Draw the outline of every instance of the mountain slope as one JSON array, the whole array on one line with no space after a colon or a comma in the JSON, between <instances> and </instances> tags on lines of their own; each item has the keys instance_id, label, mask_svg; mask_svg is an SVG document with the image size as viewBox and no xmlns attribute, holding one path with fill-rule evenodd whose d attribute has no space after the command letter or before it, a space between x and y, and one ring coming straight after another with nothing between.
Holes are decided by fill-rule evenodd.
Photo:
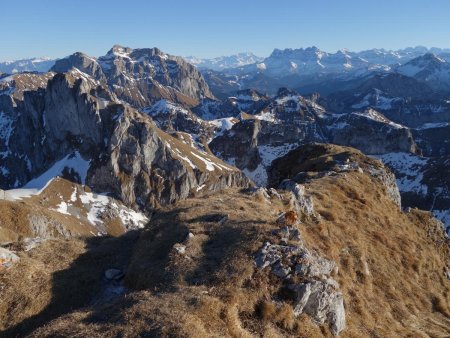
<instances>
[{"instance_id":1,"label":"mountain slope","mask_svg":"<svg viewBox=\"0 0 450 338\"><path fill-rule=\"evenodd\" d=\"M299 185L292 185L294 192L286 190L226 191L185 201L154 213L151 225L138 236L131 234L113 239L101 238L84 242L50 241L27 253L20 252L20 262L1 275L0 320L5 336L30 334L34 337L60 336L80 334L92 336L167 336L200 337L204 336L241 337L271 336L330 337L337 332L341 337L414 336L442 337L449 334L449 281L445 274L448 268L448 246L442 245L445 240L442 229L428 213L414 210L404 214L392 199L383 183L385 170L380 162L366 157L354 149L332 146L316 145L308 148L304 169L308 179ZM330 300L340 292L345 309L344 326L337 324ZM279 257L262 268L258 263L264 248L279 250ZM297 287L324 283L329 287L318 292L320 303ZM124 279L108 280L103 273L110 268L120 269L125 275ZM40 277L25 283L17 283L21 276L30 274ZM287 156L276 164L281 168L291 165ZM304 209L301 204L311 200L312 209ZM300 156L306 148L298 148L292 153ZM46 262L40 270L33 268L42 262ZM57 259L52 252L62 252ZM301 260L298 251L306 255ZM291 265L294 269L282 271ZM320 317L329 312L330 317Z\"/></svg>"},{"instance_id":2,"label":"mountain slope","mask_svg":"<svg viewBox=\"0 0 450 338\"><path fill-rule=\"evenodd\" d=\"M450 64L443 59L431 53L427 53L414 59L403 65L397 68L397 72L417 79L428 84L434 88L444 90L450 90Z\"/></svg>"},{"instance_id":3,"label":"mountain slope","mask_svg":"<svg viewBox=\"0 0 450 338\"><path fill-rule=\"evenodd\" d=\"M194 66L186 62L180 57L169 55L156 48L133 49L116 45L105 55L98 58L93 58L81 53L76 53L66 58L58 60L51 70L57 72L66 72L75 68L101 82L108 85L118 98L127 102L137 108L142 108L151 104L160 99L169 99L175 102L180 102L189 106L194 106L201 98L213 98L208 86L201 75Z\"/></svg>"},{"instance_id":4,"label":"mountain slope","mask_svg":"<svg viewBox=\"0 0 450 338\"><path fill-rule=\"evenodd\" d=\"M99 193L110 193L130 207L149 209L185 198L203 189L213 191L228 186L246 186L250 183L239 171L213 156L162 132L148 116L121 102L107 85L76 68L71 68L69 72L41 74L42 80L34 89L22 92L17 89L17 80L0 96L2 113L0 147L2 159L0 186L5 189L20 187L43 173L70 154L77 152L88 164L84 175L71 177L74 182L85 184ZM95 60L91 60L86 67L94 71ZM86 56L80 55L74 60L84 60ZM13 77L29 75L21 74Z\"/></svg>"}]
</instances>

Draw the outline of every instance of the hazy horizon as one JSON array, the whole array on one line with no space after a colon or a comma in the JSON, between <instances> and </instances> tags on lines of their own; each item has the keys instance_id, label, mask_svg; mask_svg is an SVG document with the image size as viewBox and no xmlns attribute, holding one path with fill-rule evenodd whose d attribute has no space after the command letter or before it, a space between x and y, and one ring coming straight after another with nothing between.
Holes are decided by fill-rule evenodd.
<instances>
[{"instance_id":1,"label":"hazy horizon","mask_svg":"<svg viewBox=\"0 0 450 338\"><path fill-rule=\"evenodd\" d=\"M430 46L425 46L421 45L413 46L408 46L400 48L392 49L382 48L376 47L368 49L358 50L352 50L348 48L342 48L332 51L323 49L317 46L311 46L289 47L282 48L280 47L274 47L270 53L266 55L259 55L251 51L237 51L233 53L225 55L218 55L206 57L200 57L196 55L179 55L163 50L157 46L137 46L137 47L125 45L118 44L114 44L111 48L107 49L103 54L95 55L90 54L82 50L76 50L66 55L54 57L51 57L47 55L34 55L17 59L10 59L6 60L0 59L0 62L12 62L24 60L35 59L46 59L51 60L60 59L68 56L72 54L77 52L81 52L93 57L99 57L104 55L115 45L119 45L123 47L128 47L133 49L146 48L159 48L164 52L173 55L184 57L195 57L201 59L212 59L222 57L227 57L235 55L247 53L251 53L258 57L267 58L275 49L284 50L290 49L294 50L299 49L304 49L308 48L315 47L324 52L332 54L337 52L340 50L345 50L356 53L374 49L378 50L393 51L397 51L404 50L410 48L426 48L429 50L436 49L440 49L450 53L450 47Z\"/></svg>"},{"instance_id":2,"label":"hazy horizon","mask_svg":"<svg viewBox=\"0 0 450 338\"><path fill-rule=\"evenodd\" d=\"M115 44L133 47L157 47L166 52L175 55L209 58L249 51L259 56L268 56L274 48L297 48L303 46L316 46L326 51L334 51L345 48L354 51L381 48L392 50L421 45L450 48L447 34L450 30L450 22L447 15L450 11L450 2L443 0L428 2L420 0L379 1L370 3L353 0L312 2L287 0L283 2L263 1L244 3L234 0L223 3L194 0L188 3L180 0L162 3L154 3L142 0L132 0L125 3L113 0L67 2L52 0L33 1L25 0L18 2L5 2L2 6L2 25L8 29L0 39L1 45L0 60L14 60L46 56L52 58L61 58L79 50L91 56L103 55Z\"/></svg>"}]
</instances>

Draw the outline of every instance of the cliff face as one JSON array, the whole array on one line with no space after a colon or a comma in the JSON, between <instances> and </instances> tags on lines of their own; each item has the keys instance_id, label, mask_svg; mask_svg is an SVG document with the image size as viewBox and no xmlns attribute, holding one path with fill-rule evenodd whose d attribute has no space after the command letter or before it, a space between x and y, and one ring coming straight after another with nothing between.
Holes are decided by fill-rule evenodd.
<instances>
[{"instance_id":1,"label":"cliff face","mask_svg":"<svg viewBox=\"0 0 450 338\"><path fill-rule=\"evenodd\" d=\"M238 170L215 157L199 150L159 130L148 117L132 110L125 110L116 127L111 137L110 152L94 165L87 179L89 185L100 191L114 191L124 201L129 205L152 208L157 206L170 204L180 199L184 199L193 194L205 191L216 191L228 187L246 187L250 184L248 179Z\"/></svg>"},{"instance_id":2,"label":"cliff face","mask_svg":"<svg viewBox=\"0 0 450 338\"><path fill-rule=\"evenodd\" d=\"M160 99L168 99L191 106L196 105L202 98L214 98L201 74L196 68L179 57L166 54L156 48L134 49L115 45L107 54L96 59L81 53L76 53L66 58L57 61L51 70L55 72L66 72L76 69L107 85L119 98L138 108L146 107Z\"/></svg>"},{"instance_id":3,"label":"cliff face","mask_svg":"<svg viewBox=\"0 0 450 338\"><path fill-rule=\"evenodd\" d=\"M0 142L2 161L0 180L0 187L7 189L21 186L53 168L58 176L63 168L55 169L55 164L70 154L78 151L84 162L88 161L88 168L77 183L86 183L98 192L114 193L117 198L121 198L129 206L147 208L168 204L205 190L216 191L229 186L248 186L249 182L239 171L216 158L176 139L160 130L148 116L121 102L102 80L90 76L73 67L69 72L50 76L41 75L42 80L49 78L48 82L18 95L17 80L8 84L9 92L0 96L2 112ZM92 60L84 67L94 70L92 66L96 61ZM85 58L81 54L75 61ZM80 169L70 168L75 171Z\"/></svg>"}]
</instances>

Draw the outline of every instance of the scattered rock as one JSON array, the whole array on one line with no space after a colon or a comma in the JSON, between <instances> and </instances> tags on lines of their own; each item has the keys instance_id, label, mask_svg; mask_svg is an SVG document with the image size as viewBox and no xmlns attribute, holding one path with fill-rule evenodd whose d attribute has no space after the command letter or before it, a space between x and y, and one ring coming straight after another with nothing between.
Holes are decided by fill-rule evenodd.
<instances>
[{"instance_id":1,"label":"scattered rock","mask_svg":"<svg viewBox=\"0 0 450 338\"><path fill-rule=\"evenodd\" d=\"M19 261L19 257L14 253L11 251L7 249L3 248L0 247L0 270L3 269L9 268L10 267L15 263Z\"/></svg>"},{"instance_id":2,"label":"scattered rock","mask_svg":"<svg viewBox=\"0 0 450 338\"><path fill-rule=\"evenodd\" d=\"M335 262L323 258L317 255L313 254L309 252L305 252L304 256L302 258L302 262L296 265L295 269L295 273L303 277L311 277L326 278L331 275L334 270L335 270L336 266Z\"/></svg>"},{"instance_id":3,"label":"scattered rock","mask_svg":"<svg viewBox=\"0 0 450 338\"><path fill-rule=\"evenodd\" d=\"M34 237L36 238L25 238L22 242L22 247L24 251L29 251L35 248L44 242L47 239L45 239L38 237Z\"/></svg>"},{"instance_id":4,"label":"scattered rock","mask_svg":"<svg viewBox=\"0 0 450 338\"><path fill-rule=\"evenodd\" d=\"M255 260L256 266L263 269L269 267L272 273L281 279L286 283L288 288L294 291L294 314L297 316L303 313L308 314L318 324L328 323L333 334L337 335L345 328L345 312L342 293L339 290L339 284L329 276L337 270L335 262L326 259L318 255L316 252L308 250L303 244L295 246L291 245L277 245L266 242L257 254ZM287 227L277 231L284 236L290 233L291 229ZM294 275L300 277L301 283L292 284Z\"/></svg>"},{"instance_id":5,"label":"scattered rock","mask_svg":"<svg viewBox=\"0 0 450 338\"><path fill-rule=\"evenodd\" d=\"M253 194L255 197L256 198L262 201L269 202L270 198L269 193L268 195L267 189L266 189L262 187L258 187Z\"/></svg>"},{"instance_id":6,"label":"scattered rock","mask_svg":"<svg viewBox=\"0 0 450 338\"><path fill-rule=\"evenodd\" d=\"M186 246L180 243L176 243L173 247L178 253L184 255L186 252Z\"/></svg>"},{"instance_id":7,"label":"scattered rock","mask_svg":"<svg viewBox=\"0 0 450 338\"><path fill-rule=\"evenodd\" d=\"M110 269L106 270L104 274L106 279L111 280L119 280L125 276L121 270L112 268L113 269Z\"/></svg>"},{"instance_id":8,"label":"scattered rock","mask_svg":"<svg viewBox=\"0 0 450 338\"><path fill-rule=\"evenodd\" d=\"M328 323L333 334L338 335L345 327L345 311L342 293L337 291L338 285L334 280L330 279L317 281L315 280L297 285L292 285L291 289L295 291L297 300L295 301L294 314L297 316L304 312L312 317L313 320L318 324Z\"/></svg>"},{"instance_id":9,"label":"scattered rock","mask_svg":"<svg viewBox=\"0 0 450 338\"><path fill-rule=\"evenodd\" d=\"M304 185L298 184L292 180L283 180L278 188L289 191L292 193L290 204L292 205L292 207L308 216L312 216L315 214L313 201L311 196L305 196L305 189Z\"/></svg>"},{"instance_id":10,"label":"scattered rock","mask_svg":"<svg viewBox=\"0 0 450 338\"><path fill-rule=\"evenodd\" d=\"M223 225L228 219L228 215L225 215L224 217L220 219L218 223L220 224L218 225Z\"/></svg>"},{"instance_id":11,"label":"scattered rock","mask_svg":"<svg viewBox=\"0 0 450 338\"><path fill-rule=\"evenodd\" d=\"M282 196L280 195L276 189L273 188L269 188L271 189L268 189L268 194L269 194L271 198L275 198L281 200L282 200Z\"/></svg>"}]
</instances>

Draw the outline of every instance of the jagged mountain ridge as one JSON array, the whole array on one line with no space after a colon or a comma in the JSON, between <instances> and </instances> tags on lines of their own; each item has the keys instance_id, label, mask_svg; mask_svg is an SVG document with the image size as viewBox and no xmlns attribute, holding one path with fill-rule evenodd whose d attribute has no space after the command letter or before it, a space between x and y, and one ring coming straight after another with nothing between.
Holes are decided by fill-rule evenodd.
<instances>
[{"instance_id":1,"label":"jagged mountain ridge","mask_svg":"<svg viewBox=\"0 0 450 338\"><path fill-rule=\"evenodd\" d=\"M384 153L403 152L419 153L423 150L427 156L448 154L448 143L445 139L446 121L448 113L446 96L434 90L419 80L397 73L368 76L356 89L310 100L295 92L283 91L273 98L253 90L241 90L234 96L221 101L201 96L197 102L181 99L178 89L176 95L162 95L151 92L146 100L134 100L134 94L126 97L129 103L154 118L158 126L178 139L205 152L211 149L218 155L243 170L260 184L264 184L265 170L273 159L284 154L294 146L302 143L324 141L357 147L367 153L379 155ZM93 85L103 87L99 92L109 89L113 98L97 93L100 98L99 106L107 105L110 100L119 101L124 92L131 90L139 74L153 78L161 75L165 77L173 75L176 79L180 73L145 72L155 61L160 62L169 56L156 49L142 49L134 50L115 45L106 56L96 59L79 52L56 63L53 71L65 71L77 78L83 78ZM52 72L45 74L20 74L2 81L2 92L20 100L23 96L27 86L36 89L45 87L45 81L55 76ZM342 51L337 55L326 55L315 47L307 50L275 51L274 55L308 54L331 60L350 60L345 55L351 55L349 51ZM14 159L24 168L29 166L29 158L22 157ZM402 52L408 57L424 51L420 48ZM12 124L11 120L4 114L3 125ZM239 134L242 145L236 147ZM131 196L127 202L136 203L135 199ZM386 51L372 51L383 56ZM180 74L181 78L190 77L190 74ZM436 58L429 54L424 60ZM67 121L57 121L64 126ZM3 173L7 173L8 169L3 167ZM420 145L418 149L415 138Z\"/></svg>"},{"instance_id":2,"label":"jagged mountain ridge","mask_svg":"<svg viewBox=\"0 0 450 338\"><path fill-rule=\"evenodd\" d=\"M133 49L116 45L105 55L98 58L93 58L81 53L76 53L66 58L57 61L51 70L59 72L66 72L73 68L77 69L108 85L118 98L127 102L137 108L141 108L149 105L159 99L168 99L188 105L193 106L202 98L214 98L203 78L196 68L179 57L169 55L156 48L148 49Z\"/></svg>"},{"instance_id":3,"label":"jagged mountain ridge","mask_svg":"<svg viewBox=\"0 0 450 338\"><path fill-rule=\"evenodd\" d=\"M193 57L193 56L183 58L187 61L200 69L204 68L208 69L217 70L221 70L231 68L241 67L250 64L258 63L264 60L264 58L257 56L252 53L248 52L240 53L234 55L217 57L209 59Z\"/></svg>"},{"instance_id":4,"label":"jagged mountain ridge","mask_svg":"<svg viewBox=\"0 0 450 338\"><path fill-rule=\"evenodd\" d=\"M41 174L57 161L75 151L79 151L84 160L90 162L84 182L98 192L109 192L129 206L143 209L171 203L201 190L220 189L226 186L247 185L248 181L240 172L211 155L162 132L148 116L121 102L105 83L75 68L71 68L67 73L32 74L43 79L35 89L22 91L17 86L17 78L27 74L14 75L6 83L6 88L2 92L2 111L0 148L2 159L1 184L3 188L20 187L33 178Z\"/></svg>"},{"instance_id":5,"label":"jagged mountain ridge","mask_svg":"<svg viewBox=\"0 0 450 338\"><path fill-rule=\"evenodd\" d=\"M435 89L449 91L450 89L447 84L448 72L445 59L449 57L446 49L418 47L395 51L388 51L381 49L376 49L359 52L352 52L344 49L333 53L324 52L316 47L295 49L275 49L272 54L261 62L231 69L222 70L212 69L202 71L210 86L217 95L221 97L232 94L234 90L251 87L261 91L266 91L273 95L279 87L286 86L305 92L311 92L315 91L327 94L346 88L353 89L368 77L381 73L399 73L411 76L411 65L421 63L424 70L416 69L416 79L429 85ZM431 59L426 55L431 55L435 59L445 64L439 67L428 65L431 61L421 62L422 58Z\"/></svg>"}]
</instances>

